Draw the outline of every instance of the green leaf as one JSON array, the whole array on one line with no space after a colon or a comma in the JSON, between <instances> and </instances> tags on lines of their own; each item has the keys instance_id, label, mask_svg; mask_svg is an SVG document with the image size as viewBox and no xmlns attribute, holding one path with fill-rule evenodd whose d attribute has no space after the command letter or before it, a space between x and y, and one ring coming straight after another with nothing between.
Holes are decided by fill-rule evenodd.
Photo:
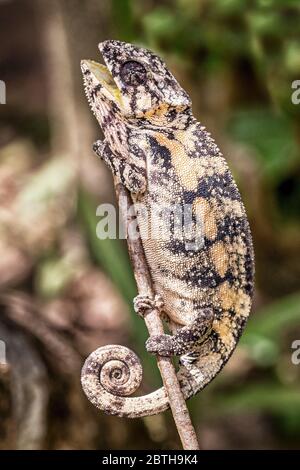
<instances>
[{"instance_id":1,"label":"green leaf","mask_svg":"<svg viewBox=\"0 0 300 470\"><path fill-rule=\"evenodd\" d=\"M285 175L298 156L299 151L295 139L290 121L283 115L273 113L266 109L242 111L236 113L230 122L228 128L229 134L236 140L244 143L255 150L257 158L266 177L275 182L279 180Z\"/></svg>"},{"instance_id":2,"label":"green leaf","mask_svg":"<svg viewBox=\"0 0 300 470\"><path fill-rule=\"evenodd\" d=\"M121 40L129 42L133 42L135 37L134 30L133 17L132 8L132 4L131 0L112 0L112 15L113 25L115 26L116 30L118 36Z\"/></svg>"},{"instance_id":3,"label":"green leaf","mask_svg":"<svg viewBox=\"0 0 300 470\"><path fill-rule=\"evenodd\" d=\"M261 383L263 384L248 386L231 394L215 396L214 399L215 412L218 414L225 413L239 413L245 411L266 411L284 414L289 413L293 410L300 411L300 396L299 389L278 386L276 383Z\"/></svg>"},{"instance_id":4,"label":"green leaf","mask_svg":"<svg viewBox=\"0 0 300 470\"><path fill-rule=\"evenodd\" d=\"M245 332L240 341L240 345L246 347L252 359L259 365L263 367L273 365L277 362L280 354L280 337L281 333L294 325L298 325L300 321L300 293L296 293L285 297L260 310L250 319Z\"/></svg>"},{"instance_id":5,"label":"green leaf","mask_svg":"<svg viewBox=\"0 0 300 470\"><path fill-rule=\"evenodd\" d=\"M154 10L148 14L143 18L143 23L147 31L151 34L157 35L158 36L162 34L166 35L170 35L178 30L180 23L176 17L171 11L166 8L161 7Z\"/></svg>"},{"instance_id":6,"label":"green leaf","mask_svg":"<svg viewBox=\"0 0 300 470\"><path fill-rule=\"evenodd\" d=\"M241 339L241 344L246 344L250 339L250 335L258 335L277 340L284 329L300 323L300 293L296 293L285 297L261 309L250 319L245 333Z\"/></svg>"}]
</instances>

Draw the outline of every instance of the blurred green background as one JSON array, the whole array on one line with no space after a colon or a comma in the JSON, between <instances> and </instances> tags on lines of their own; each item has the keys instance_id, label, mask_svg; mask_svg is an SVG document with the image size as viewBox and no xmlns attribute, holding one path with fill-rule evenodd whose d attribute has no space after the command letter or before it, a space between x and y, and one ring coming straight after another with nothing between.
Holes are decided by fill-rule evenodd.
<instances>
[{"instance_id":1,"label":"blurred green background","mask_svg":"<svg viewBox=\"0 0 300 470\"><path fill-rule=\"evenodd\" d=\"M128 345L140 355L145 371L143 395L161 384L155 361L145 353L144 344L147 335L144 322L132 312L132 299L136 291L125 244L119 241L98 240L96 236L96 207L101 203L114 201L111 177L104 165L94 157L91 146L101 133L88 108L83 91L79 62L84 58L99 60L97 45L102 39L115 38L147 46L160 54L192 98L194 114L212 132L225 156L240 188L252 228L256 258L256 287L252 317L235 353L217 379L188 403L202 448L300 448L300 366L292 363L292 343L300 337L300 106L292 103L292 81L300 79L300 6L298 0L171 0L167 1L105 0L7 0L0 2L0 79L6 83L7 103L0 106L0 338L6 343L7 361L0 365L0 449L180 449L180 443L169 412L145 419L131 420L105 416L90 405L81 390L79 379L81 366L86 356L98 346L111 343Z\"/></svg>"}]
</instances>

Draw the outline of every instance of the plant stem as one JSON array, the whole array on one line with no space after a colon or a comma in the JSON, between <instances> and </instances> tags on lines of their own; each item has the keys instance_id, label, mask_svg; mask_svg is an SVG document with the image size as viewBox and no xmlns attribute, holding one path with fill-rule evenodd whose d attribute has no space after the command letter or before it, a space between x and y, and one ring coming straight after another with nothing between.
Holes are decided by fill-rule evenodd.
<instances>
[{"instance_id":1,"label":"plant stem","mask_svg":"<svg viewBox=\"0 0 300 470\"><path fill-rule=\"evenodd\" d=\"M196 434L190 418L189 412L178 381L173 363L171 358L157 355L157 362L165 389L169 399L169 403L178 432L182 443L183 449L190 450L199 450L199 446ZM115 187L121 215L124 225L127 231L127 237L128 249L138 289L139 294L154 297L154 293L151 278L145 256L140 237L131 238L128 232L128 228L131 222L137 217L127 212L126 208L131 207L133 203L129 191L121 184L115 181ZM150 336L164 334L163 325L158 310L154 309L146 313L144 317L147 328Z\"/></svg>"}]
</instances>

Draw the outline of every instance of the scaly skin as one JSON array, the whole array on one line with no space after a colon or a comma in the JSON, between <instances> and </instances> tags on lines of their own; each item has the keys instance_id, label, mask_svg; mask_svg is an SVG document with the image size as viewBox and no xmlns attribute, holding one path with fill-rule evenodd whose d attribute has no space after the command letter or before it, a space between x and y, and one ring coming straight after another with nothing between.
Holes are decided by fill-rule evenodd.
<instances>
[{"instance_id":1,"label":"scaly skin","mask_svg":"<svg viewBox=\"0 0 300 470\"><path fill-rule=\"evenodd\" d=\"M94 149L131 193L135 206L145 254L156 294L163 304L161 309L168 321L172 334L149 338L146 345L148 352L164 355L179 355L181 364L178 375L185 398L195 394L212 380L226 363L236 346L250 312L253 287L254 259L250 229L239 192L221 152L210 135L192 114L190 99L160 59L150 51L117 41L105 41L99 45L107 68L91 61L82 61L82 68L86 93L92 109L104 132L105 140L95 142ZM109 412L132 417L154 414L169 406L164 390L161 389L145 397L130 398L118 397L117 404L110 404ZM192 208L192 229L198 231L192 247L190 237L185 233L179 239L175 223L161 223L163 215L154 211L175 206L181 210L185 207ZM154 300L138 296L135 300L135 309L141 314L154 305ZM156 216L151 226L160 227L158 234L149 236L149 219L155 212ZM105 408L100 399L94 396L93 401L98 407Z\"/></svg>"}]
</instances>

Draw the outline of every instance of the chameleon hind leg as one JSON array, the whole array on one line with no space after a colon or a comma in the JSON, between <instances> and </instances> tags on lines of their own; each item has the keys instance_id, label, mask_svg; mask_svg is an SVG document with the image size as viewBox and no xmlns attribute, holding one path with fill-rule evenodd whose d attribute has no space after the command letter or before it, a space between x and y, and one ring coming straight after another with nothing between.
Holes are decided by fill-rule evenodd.
<instances>
[{"instance_id":1,"label":"chameleon hind leg","mask_svg":"<svg viewBox=\"0 0 300 470\"><path fill-rule=\"evenodd\" d=\"M211 331L214 317L213 309L206 308L201 310L195 319L192 323L179 329L175 335L167 335L167 334L152 336L146 341L146 348L149 353L162 355L163 356L180 356L184 354L189 353L205 340Z\"/></svg>"}]
</instances>

